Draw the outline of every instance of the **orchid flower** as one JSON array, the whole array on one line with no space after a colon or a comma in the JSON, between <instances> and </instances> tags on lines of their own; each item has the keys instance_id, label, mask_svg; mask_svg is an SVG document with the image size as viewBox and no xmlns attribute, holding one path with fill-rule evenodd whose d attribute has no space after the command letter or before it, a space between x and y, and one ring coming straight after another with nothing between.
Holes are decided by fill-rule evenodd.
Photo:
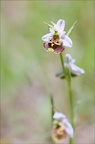
<instances>
[{"instance_id":1,"label":"orchid flower","mask_svg":"<svg viewBox=\"0 0 95 144\"><path fill-rule=\"evenodd\" d=\"M49 52L53 52L57 54L59 54L66 48L64 47L68 47L71 48L72 46L72 40L67 36L65 30L64 32L65 25L65 21L61 19L59 20L58 20L56 24L54 22L50 22L53 24L51 25L47 24L49 27L49 33L43 36L42 39L44 42L44 44L43 45L45 50Z\"/></svg>"},{"instance_id":2,"label":"orchid flower","mask_svg":"<svg viewBox=\"0 0 95 144\"><path fill-rule=\"evenodd\" d=\"M80 68L73 63L75 63L75 59L72 58L70 54L66 54L65 59L64 65L67 70L69 70L70 73L72 77L78 76L85 73L85 71L81 68ZM60 68L56 73L56 77L58 77L62 79L66 78L65 77L64 73L63 72L62 68Z\"/></svg>"},{"instance_id":3,"label":"orchid flower","mask_svg":"<svg viewBox=\"0 0 95 144\"><path fill-rule=\"evenodd\" d=\"M51 134L52 138L55 143L61 143L65 140L68 135L71 137L73 137L74 133L74 131L71 125L64 114L57 112L55 112L53 116L54 119L52 133Z\"/></svg>"}]
</instances>

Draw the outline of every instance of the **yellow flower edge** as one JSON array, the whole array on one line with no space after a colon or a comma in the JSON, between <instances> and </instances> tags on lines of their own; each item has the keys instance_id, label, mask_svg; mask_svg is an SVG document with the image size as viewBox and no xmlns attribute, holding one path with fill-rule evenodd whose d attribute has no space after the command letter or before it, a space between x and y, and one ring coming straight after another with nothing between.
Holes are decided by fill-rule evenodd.
<instances>
[{"instance_id":1,"label":"yellow flower edge","mask_svg":"<svg viewBox=\"0 0 95 144\"><path fill-rule=\"evenodd\" d=\"M50 52L54 52L54 49L50 48L49 47L47 51Z\"/></svg>"}]
</instances>

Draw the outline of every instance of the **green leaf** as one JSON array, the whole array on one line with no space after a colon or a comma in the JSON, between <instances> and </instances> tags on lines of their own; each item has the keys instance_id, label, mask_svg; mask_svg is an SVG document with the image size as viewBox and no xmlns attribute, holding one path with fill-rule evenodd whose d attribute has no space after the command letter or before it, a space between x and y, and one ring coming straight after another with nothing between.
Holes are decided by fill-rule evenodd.
<instances>
[{"instance_id":1,"label":"green leaf","mask_svg":"<svg viewBox=\"0 0 95 144\"><path fill-rule=\"evenodd\" d=\"M61 79L65 79L65 73L64 75L63 71L61 67L55 74L55 76L60 78ZM71 77L72 77L79 76L73 73L71 73Z\"/></svg>"},{"instance_id":2,"label":"green leaf","mask_svg":"<svg viewBox=\"0 0 95 144\"><path fill-rule=\"evenodd\" d=\"M56 73L55 76L61 78L61 79L65 78L65 74L64 76L63 71L61 67Z\"/></svg>"},{"instance_id":3,"label":"green leaf","mask_svg":"<svg viewBox=\"0 0 95 144\"><path fill-rule=\"evenodd\" d=\"M71 26L66 35L69 36L73 29L77 21L77 19L72 26Z\"/></svg>"},{"instance_id":4,"label":"green leaf","mask_svg":"<svg viewBox=\"0 0 95 144\"><path fill-rule=\"evenodd\" d=\"M54 106L54 103L52 94L50 94L50 97L51 105Z\"/></svg>"},{"instance_id":5,"label":"green leaf","mask_svg":"<svg viewBox=\"0 0 95 144\"><path fill-rule=\"evenodd\" d=\"M61 67L56 73L55 76L60 78L61 79L65 79L65 76ZM78 76L73 73L71 73L71 77L73 77Z\"/></svg>"},{"instance_id":6,"label":"green leaf","mask_svg":"<svg viewBox=\"0 0 95 144\"><path fill-rule=\"evenodd\" d=\"M74 117L73 122L74 120L74 126L76 123L77 116L79 105L80 107L81 102L82 101L77 101L77 102L74 108Z\"/></svg>"},{"instance_id":7,"label":"green leaf","mask_svg":"<svg viewBox=\"0 0 95 144\"><path fill-rule=\"evenodd\" d=\"M50 94L50 96L51 108L52 120L53 121L54 109L54 102L52 94Z\"/></svg>"}]
</instances>

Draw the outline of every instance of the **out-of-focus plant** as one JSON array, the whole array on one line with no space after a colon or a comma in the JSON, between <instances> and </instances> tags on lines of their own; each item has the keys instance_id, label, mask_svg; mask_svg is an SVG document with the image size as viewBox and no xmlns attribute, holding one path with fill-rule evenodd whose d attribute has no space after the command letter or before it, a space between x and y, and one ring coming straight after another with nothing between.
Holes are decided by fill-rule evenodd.
<instances>
[{"instance_id":1,"label":"out-of-focus plant","mask_svg":"<svg viewBox=\"0 0 95 144\"><path fill-rule=\"evenodd\" d=\"M76 108L74 104L74 100L72 94L71 81L71 77L78 76L84 73L84 70L80 68L74 64L75 60L75 59L72 58L70 54L66 54L65 58L65 62L62 53L65 49L67 47L71 48L72 46L72 41L69 37L70 34L74 27L76 23L76 20L75 22L71 27L67 33L64 30L65 25L65 21L61 19L59 20L58 20L56 24L54 22L50 22L52 23L52 25L45 23L46 24L49 26L49 33L43 36L42 39L44 41L43 45L44 49L48 52L54 52L55 54L59 54L62 67L56 74L57 77L66 79L68 85L68 89L70 105L70 119L71 125L64 114L55 111L55 113L54 113L52 108L52 110L53 126L51 134L52 138L52 140L56 143L62 143L66 138L68 134L70 137L69 144L73 144L74 134L75 126L76 120L75 122L76 117L75 110ZM53 109L54 106L53 99L53 97L52 96L51 103Z\"/></svg>"}]
</instances>

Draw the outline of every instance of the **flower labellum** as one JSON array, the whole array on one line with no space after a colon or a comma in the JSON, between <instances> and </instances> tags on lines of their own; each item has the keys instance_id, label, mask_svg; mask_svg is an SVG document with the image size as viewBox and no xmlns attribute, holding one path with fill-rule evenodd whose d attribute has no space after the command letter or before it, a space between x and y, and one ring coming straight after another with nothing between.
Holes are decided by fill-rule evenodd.
<instances>
[{"instance_id":1,"label":"flower labellum","mask_svg":"<svg viewBox=\"0 0 95 144\"><path fill-rule=\"evenodd\" d=\"M58 20L56 24L52 22L51 21L52 25L50 25L46 23L49 27L49 32L51 32L47 34L42 37L42 39L44 42L43 46L46 51L53 52L56 54L59 54L63 52L65 48L66 47L67 47L71 48L72 46L72 40L66 35L65 34L66 32L64 30L65 25L65 21L60 19L61 20Z\"/></svg>"},{"instance_id":2,"label":"flower labellum","mask_svg":"<svg viewBox=\"0 0 95 144\"><path fill-rule=\"evenodd\" d=\"M71 137L73 137L74 133L74 131L71 125L64 114L57 112L55 112L53 118L54 118L53 127L51 135L52 138L55 143L61 143L65 140L68 135Z\"/></svg>"}]
</instances>

